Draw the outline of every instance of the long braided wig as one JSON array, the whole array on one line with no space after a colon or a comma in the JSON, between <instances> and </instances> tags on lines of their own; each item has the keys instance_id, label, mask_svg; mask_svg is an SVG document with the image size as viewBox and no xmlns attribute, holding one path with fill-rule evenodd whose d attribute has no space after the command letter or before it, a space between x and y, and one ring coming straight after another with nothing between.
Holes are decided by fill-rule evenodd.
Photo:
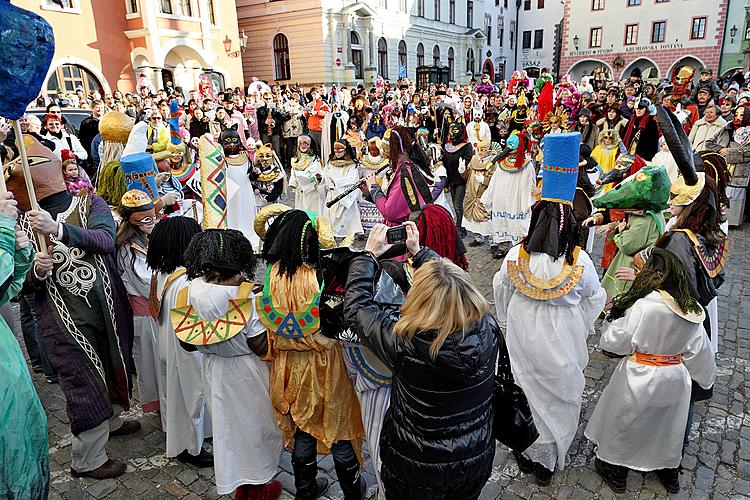
<instances>
[{"instance_id":1,"label":"long braided wig","mask_svg":"<svg viewBox=\"0 0 750 500\"><path fill-rule=\"evenodd\" d=\"M290 210L277 217L267 231L262 250L263 259L270 264L279 263L279 271L281 275L285 275L291 278L302 265L306 264L318 270L320 261L320 249L317 231L308 214L301 210Z\"/></svg>"},{"instance_id":2,"label":"long braided wig","mask_svg":"<svg viewBox=\"0 0 750 500\"><path fill-rule=\"evenodd\" d=\"M614 297L613 306L606 319L610 321L623 317L627 310L637 301L655 290L663 290L667 292L674 298L685 313L692 312L700 313L702 309L700 305L691 295L689 282L685 268L677 256L665 249L654 247L650 257L636 277L629 291Z\"/></svg>"},{"instance_id":3,"label":"long braided wig","mask_svg":"<svg viewBox=\"0 0 750 500\"><path fill-rule=\"evenodd\" d=\"M529 253L536 252L545 253L556 259L563 256L569 265L574 264L573 255L575 249L579 243L579 230L573 211L570 205L545 200L541 200L533 206L529 230L528 234L522 241L523 248Z\"/></svg>"},{"instance_id":4,"label":"long braided wig","mask_svg":"<svg viewBox=\"0 0 750 500\"><path fill-rule=\"evenodd\" d=\"M172 273L179 267L184 266L184 254L194 236L201 232L201 226L192 218L180 216L166 218L158 222L150 235L146 261L149 267L156 272Z\"/></svg>"},{"instance_id":5,"label":"long braided wig","mask_svg":"<svg viewBox=\"0 0 750 500\"><path fill-rule=\"evenodd\" d=\"M188 278L193 279L202 277L208 282L224 281L241 274L246 278L251 278L255 275L256 259L250 242L240 231L229 229L208 229L195 235L191 240L184 255L184 259Z\"/></svg>"}]
</instances>

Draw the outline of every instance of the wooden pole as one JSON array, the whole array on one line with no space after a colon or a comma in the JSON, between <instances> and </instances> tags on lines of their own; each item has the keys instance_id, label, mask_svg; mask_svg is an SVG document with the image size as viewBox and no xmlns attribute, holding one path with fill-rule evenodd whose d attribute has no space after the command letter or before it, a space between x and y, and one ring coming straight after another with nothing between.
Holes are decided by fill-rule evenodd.
<instances>
[{"instance_id":1,"label":"wooden pole","mask_svg":"<svg viewBox=\"0 0 750 500\"><path fill-rule=\"evenodd\" d=\"M16 138L17 147L20 155L25 182L30 203L32 210L40 210L36 196L25 146L21 129L20 124L18 120L13 120L13 126ZM47 254L47 248L45 236L38 232L35 233L39 247L39 251L44 254Z\"/></svg>"}]
</instances>

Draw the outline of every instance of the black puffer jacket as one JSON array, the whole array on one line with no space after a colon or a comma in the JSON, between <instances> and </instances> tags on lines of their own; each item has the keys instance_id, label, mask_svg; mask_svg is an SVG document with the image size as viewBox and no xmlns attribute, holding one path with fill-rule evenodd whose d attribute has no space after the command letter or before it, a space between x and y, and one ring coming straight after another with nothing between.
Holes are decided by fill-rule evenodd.
<instances>
[{"instance_id":1,"label":"black puffer jacket","mask_svg":"<svg viewBox=\"0 0 750 500\"><path fill-rule=\"evenodd\" d=\"M350 265L344 304L346 320L364 344L393 370L391 404L384 421L381 437L382 478L389 499L477 499L490 474L496 445L492 433L492 399L497 345L495 339L497 324L489 314L473 325L465 335L458 333L448 336L434 361L429 357L429 348L434 337L430 332L420 333L411 340L394 336L395 319L373 302L373 281L378 264L370 255L354 257ZM414 259L415 268L436 255L424 248Z\"/></svg>"}]
</instances>

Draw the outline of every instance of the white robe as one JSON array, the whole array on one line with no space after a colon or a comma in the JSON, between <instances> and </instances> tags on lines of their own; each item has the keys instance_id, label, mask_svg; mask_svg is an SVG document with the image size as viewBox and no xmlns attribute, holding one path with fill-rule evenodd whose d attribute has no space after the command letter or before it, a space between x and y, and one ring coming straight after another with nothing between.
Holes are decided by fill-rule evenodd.
<instances>
[{"instance_id":1,"label":"white robe","mask_svg":"<svg viewBox=\"0 0 750 500\"><path fill-rule=\"evenodd\" d=\"M156 326L150 315L133 315L134 333L132 354L136 369L139 397L144 412L154 412L159 410L160 388L164 381L159 379L158 373L157 354ZM150 290L151 272L146 263L146 255L142 252L133 248L128 244L118 250L118 265L124 285L129 296L135 296L148 299ZM135 259L131 260L134 255Z\"/></svg>"},{"instance_id":2,"label":"white robe","mask_svg":"<svg viewBox=\"0 0 750 500\"><path fill-rule=\"evenodd\" d=\"M269 366L250 350L246 342L248 338L266 334L266 329L260 322L253 307L252 315L243 331L228 340L205 346L198 346L199 351L203 353L204 382L212 417L216 488L219 495L230 494L239 486L246 484L264 484L272 480L277 472L283 445L283 435L276 422L269 393ZM229 300L237 296L238 286L225 286L207 283L198 278L189 285L188 302L194 307L197 314L206 321L216 320L227 312Z\"/></svg>"},{"instance_id":3,"label":"white robe","mask_svg":"<svg viewBox=\"0 0 750 500\"><path fill-rule=\"evenodd\" d=\"M319 159L313 159L308 165L305 170L297 170L292 168L290 175L289 186L294 189L295 197L295 208L302 210L310 210L320 215L324 213L324 206L326 189L324 180L317 181L316 173L323 177L323 169Z\"/></svg>"},{"instance_id":4,"label":"white robe","mask_svg":"<svg viewBox=\"0 0 750 500\"><path fill-rule=\"evenodd\" d=\"M714 351L701 323L691 322L672 311L666 304L659 292L655 291L637 301L620 319L604 324L599 347L615 354L628 355L638 351L643 353L665 355L683 354L683 363L670 366L650 366L637 363L626 357L620 361L596 406L585 432L587 437L598 444L597 455L603 461L641 471L678 467L681 461L683 440L691 393L691 378L706 390L713 384L716 374Z\"/></svg>"},{"instance_id":5,"label":"white robe","mask_svg":"<svg viewBox=\"0 0 750 500\"><path fill-rule=\"evenodd\" d=\"M505 335L515 382L525 391L540 438L522 454L551 470L564 468L566 454L577 430L585 380L583 371L588 362L587 337L594 330L594 322L603 309L606 299L606 292L600 285L596 269L588 254L581 250L576 263L584 267L583 275L570 292L558 298L545 301L532 299L522 294L512 285L507 272L507 263L518 259L519 246L515 246L509 252L500 269L493 279L493 288L498 322ZM539 279L548 280L560 274L565 258L554 259L546 254L532 253L529 262L530 269Z\"/></svg>"},{"instance_id":6,"label":"white robe","mask_svg":"<svg viewBox=\"0 0 750 500\"><path fill-rule=\"evenodd\" d=\"M227 178L227 228L241 231L250 242L256 252L260 250L260 240L254 230L253 226L256 213L256 200L251 182L248 175L249 162L243 165L234 166L227 164L226 170Z\"/></svg>"},{"instance_id":7,"label":"white robe","mask_svg":"<svg viewBox=\"0 0 750 500\"><path fill-rule=\"evenodd\" d=\"M506 242L515 245L527 235L531 218L531 208L537 200L532 193L536 186L536 175L530 161L526 165L520 172L508 172L498 166L495 171L488 187L481 197L481 201L490 215L490 219L492 242L495 245Z\"/></svg>"},{"instance_id":8,"label":"white robe","mask_svg":"<svg viewBox=\"0 0 750 500\"><path fill-rule=\"evenodd\" d=\"M356 203L360 196L360 190L355 190L326 211L332 223L333 235L339 239L353 234L363 234L364 232L361 222L360 213ZM354 163L343 166L336 166L330 162L323 170L327 192L326 201L331 200L359 182L359 175L357 167Z\"/></svg>"},{"instance_id":9,"label":"white robe","mask_svg":"<svg viewBox=\"0 0 750 500\"><path fill-rule=\"evenodd\" d=\"M165 381L163 391L160 389L162 428L166 433L166 457L175 457L186 449L190 455L199 455L204 440L212 435L210 414L203 385L203 355L199 352L188 352L181 347L175 334L170 317L170 310L175 307L178 292L189 283L185 274L174 279L165 293L164 287L169 274L161 273L157 278L157 292L162 299L160 312L157 326L158 332L157 340L160 377Z\"/></svg>"}]
</instances>

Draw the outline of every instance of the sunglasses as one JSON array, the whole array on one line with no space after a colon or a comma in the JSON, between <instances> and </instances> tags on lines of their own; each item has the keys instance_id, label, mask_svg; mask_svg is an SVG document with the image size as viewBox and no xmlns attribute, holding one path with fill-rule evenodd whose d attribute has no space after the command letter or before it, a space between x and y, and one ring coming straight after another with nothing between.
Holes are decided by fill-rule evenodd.
<instances>
[{"instance_id":1,"label":"sunglasses","mask_svg":"<svg viewBox=\"0 0 750 500\"><path fill-rule=\"evenodd\" d=\"M160 116L151 116L150 119L152 121L162 121L162 117Z\"/></svg>"}]
</instances>

